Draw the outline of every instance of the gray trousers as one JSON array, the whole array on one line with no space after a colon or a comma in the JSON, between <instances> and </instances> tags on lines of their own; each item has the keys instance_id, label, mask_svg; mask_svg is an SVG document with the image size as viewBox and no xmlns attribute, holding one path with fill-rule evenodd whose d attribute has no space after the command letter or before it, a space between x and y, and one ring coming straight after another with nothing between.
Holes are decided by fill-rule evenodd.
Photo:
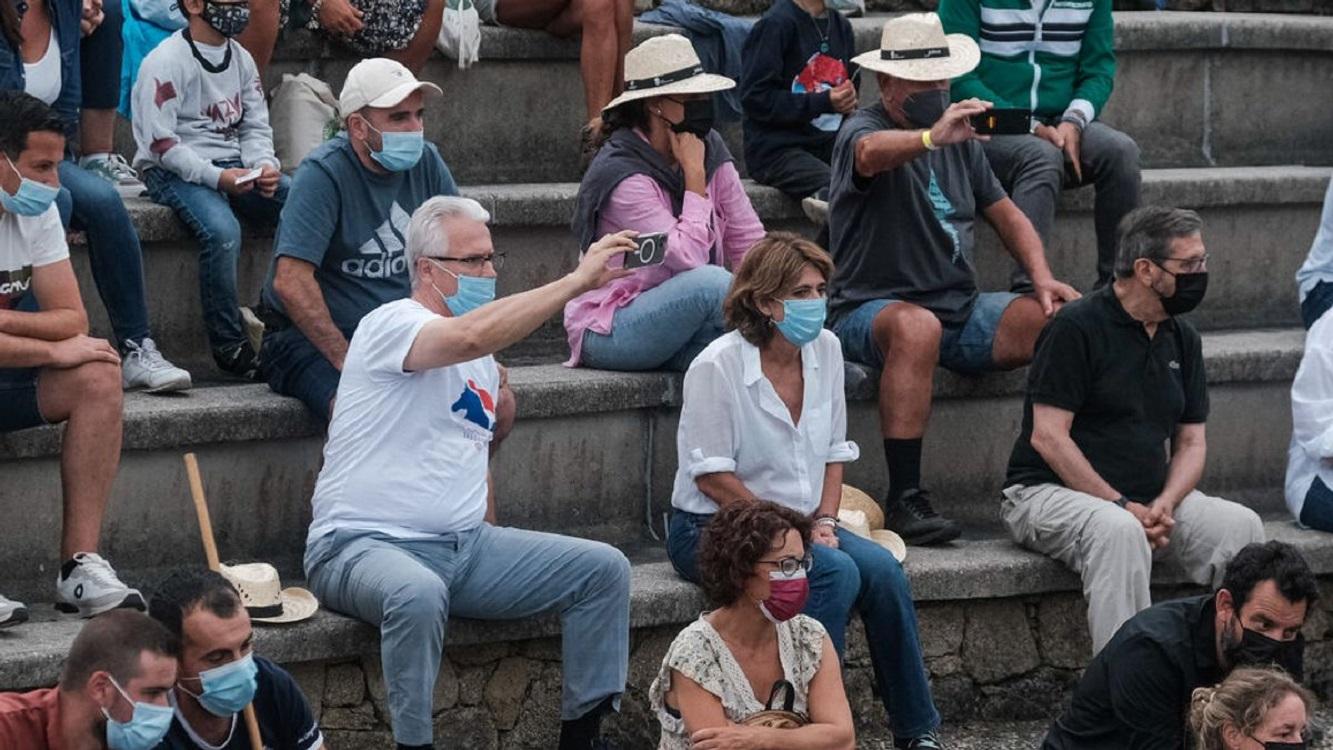
<instances>
[{"instance_id":1,"label":"gray trousers","mask_svg":"<svg viewBox=\"0 0 1333 750\"><path fill-rule=\"evenodd\" d=\"M545 613L559 613L562 625L562 720L581 717L606 698L624 692L628 665L630 565L622 553L607 544L546 533L484 525L473 530L412 541L359 531L338 531L306 552L310 588L327 607L380 627L381 656L394 738L400 744L419 745L432 743L432 701L450 616L490 620L524 619Z\"/></svg>"},{"instance_id":2,"label":"gray trousers","mask_svg":"<svg viewBox=\"0 0 1333 750\"><path fill-rule=\"evenodd\" d=\"M1047 141L1034 135L994 136L983 145L993 171L1015 203L1033 224L1050 254L1049 241L1059 194L1062 188L1095 185L1094 221L1097 243L1096 284L1099 288L1111 280L1116 250L1116 228L1122 217L1138 206L1140 194L1140 170L1139 149L1131 138L1099 121L1095 121L1086 127L1082 135L1080 157L1083 182L1075 182L1071 169L1067 175L1063 152ZM1030 288L1030 281L1021 269L1016 268L1013 277L1014 289Z\"/></svg>"},{"instance_id":3,"label":"gray trousers","mask_svg":"<svg viewBox=\"0 0 1333 750\"><path fill-rule=\"evenodd\" d=\"M1227 563L1245 544L1264 541L1264 528L1258 514L1243 505L1193 491L1175 508L1175 524L1168 546L1154 552L1138 519L1113 503L1053 483L1026 487L1018 484L1003 490L1002 521L1017 544L1056 559L1081 575L1094 656L1101 650L1125 621L1151 605L1149 582L1154 561L1175 567L1194 584L1220 586Z\"/></svg>"}]
</instances>

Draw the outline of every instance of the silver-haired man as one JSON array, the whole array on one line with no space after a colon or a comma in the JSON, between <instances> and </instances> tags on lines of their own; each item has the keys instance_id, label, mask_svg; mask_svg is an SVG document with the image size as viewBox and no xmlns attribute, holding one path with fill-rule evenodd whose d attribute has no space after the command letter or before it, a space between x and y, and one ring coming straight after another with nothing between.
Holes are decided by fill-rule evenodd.
<instances>
[{"instance_id":1,"label":"silver-haired man","mask_svg":"<svg viewBox=\"0 0 1333 750\"><path fill-rule=\"evenodd\" d=\"M327 606L381 627L382 659L394 736L400 748L432 746L432 699L450 615L480 619L515 619L555 612L561 616L564 636L561 750L598 748L600 717L616 707L627 677L630 564L616 548L592 541L497 526L488 465L488 451L496 425L501 373L491 354L518 341L561 310L566 302L627 272L605 268L608 258L635 248L628 232L608 236L593 244L573 272L544 286L493 302L497 262L484 209L472 199L438 196L425 202L411 218L405 251L412 295L380 306L362 319L346 355L314 500L305 563L311 588Z\"/></svg>"}]
</instances>

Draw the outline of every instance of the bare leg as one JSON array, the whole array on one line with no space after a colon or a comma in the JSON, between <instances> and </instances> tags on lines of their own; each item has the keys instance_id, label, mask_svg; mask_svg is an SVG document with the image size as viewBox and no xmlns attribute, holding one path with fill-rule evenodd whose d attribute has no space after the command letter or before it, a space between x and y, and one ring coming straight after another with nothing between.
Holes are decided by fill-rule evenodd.
<instances>
[{"instance_id":1,"label":"bare leg","mask_svg":"<svg viewBox=\"0 0 1333 750\"><path fill-rule=\"evenodd\" d=\"M896 302L881 309L872 323L873 336L884 357L879 393L879 406L882 435L886 438L915 439L924 435L930 413L934 369L938 362L942 327L935 315L924 308L906 302Z\"/></svg>"},{"instance_id":2,"label":"bare leg","mask_svg":"<svg viewBox=\"0 0 1333 750\"><path fill-rule=\"evenodd\" d=\"M1021 297L1012 301L1003 313L992 346L992 358L999 369L1012 369L1028 364L1033 356L1036 340L1048 321L1037 300L1031 297Z\"/></svg>"},{"instance_id":3,"label":"bare leg","mask_svg":"<svg viewBox=\"0 0 1333 750\"><path fill-rule=\"evenodd\" d=\"M114 149L114 135L117 112L113 109L82 109L81 114L80 136L81 140L80 152L85 155L113 153Z\"/></svg>"},{"instance_id":4,"label":"bare leg","mask_svg":"<svg viewBox=\"0 0 1333 750\"><path fill-rule=\"evenodd\" d=\"M78 552L95 552L98 547L101 525L119 463L122 439L122 419L123 395L119 366L107 363L87 363L73 369L42 369L38 381L38 403L44 418L51 423L66 422L61 459L63 506L62 559L68 559Z\"/></svg>"},{"instance_id":5,"label":"bare leg","mask_svg":"<svg viewBox=\"0 0 1333 750\"><path fill-rule=\"evenodd\" d=\"M235 38L247 50L254 60L261 78L272 57L280 29L280 6L278 0L250 0L251 19L243 33Z\"/></svg>"},{"instance_id":6,"label":"bare leg","mask_svg":"<svg viewBox=\"0 0 1333 750\"><path fill-rule=\"evenodd\" d=\"M497 7L497 19L502 25L520 28L542 29L560 38L582 34L580 62L588 121L600 117L601 109L612 99L621 83L619 79L624 52L628 51L628 34L622 41L621 28L626 23L616 5L631 3L629 24L632 28L632 0L500 0Z\"/></svg>"},{"instance_id":7,"label":"bare leg","mask_svg":"<svg viewBox=\"0 0 1333 750\"><path fill-rule=\"evenodd\" d=\"M444 0L428 0L427 6L415 35L406 47L386 53L385 56L400 62L415 74L419 74L431 56L441 28Z\"/></svg>"},{"instance_id":8,"label":"bare leg","mask_svg":"<svg viewBox=\"0 0 1333 750\"><path fill-rule=\"evenodd\" d=\"M618 51L616 70L612 98L622 93L624 86L624 59L632 44L635 0L616 0Z\"/></svg>"}]
</instances>

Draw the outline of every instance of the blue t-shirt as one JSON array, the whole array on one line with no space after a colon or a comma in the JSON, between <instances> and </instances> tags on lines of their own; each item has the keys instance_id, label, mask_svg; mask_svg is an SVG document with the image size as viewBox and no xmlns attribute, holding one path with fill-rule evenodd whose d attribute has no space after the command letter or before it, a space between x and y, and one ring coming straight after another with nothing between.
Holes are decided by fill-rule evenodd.
<instances>
[{"instance_id":1,"label":"blue t-shirt","mask_svg":"<svg viewBox=\"0 0 1333 750\"><path fill-rule=\"evenodd\" d=\"M272 289L277 260L285 255L316 265L315 276L334 323L345 332L353 331L362 317L383 304L409 296L410 289L405 257L406 234L411 214L430 197L459 193L451 174L434 145L428 142L419 162L409 171L380 175L363 167L344 132L312 151L298 167L282 212L274 248L274 258L263 293L266 306L285 316L285 310Z\"/></svg>"},{"instance_id":2,"label":"blue t-shirt","mask_svg":"<svg viewBox=\"0 0 1333 750\"><path fill-rule=\"evenodd\" d=\"M322 733L301 690L289 673L269 660L256 656L255 661L258 668L258 688L253 702L263 744L268 750L316 750L324 745ZM195 738L191 729L185 726L178 711L166 736L157 746L157 750L208 750L211 746ZM233 719L234 723L229 740L217 750L251 750L248 734L242 716L238 714Z\"/></svg>"}]
</instances>

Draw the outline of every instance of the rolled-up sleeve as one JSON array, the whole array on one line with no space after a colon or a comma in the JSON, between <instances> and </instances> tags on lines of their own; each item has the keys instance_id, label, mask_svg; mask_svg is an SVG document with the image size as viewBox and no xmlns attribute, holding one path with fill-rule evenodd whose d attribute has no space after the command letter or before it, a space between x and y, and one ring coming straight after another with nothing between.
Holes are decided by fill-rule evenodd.
<instances>
[{"instance_id":1,"label":"rolled-up sleeve","mask_svg":"<svg viewBox=\"0 0 1333 750\"><path fill-rule=\"evenodd\" d=\"M713 473L736 471L736 407L727 375L715 362L697 360L689 369L684 379L683 402L678 431L678 443L680 458L691 478Z\"/></svg>"},{"instance_id":2,"label":"rolled-up sleeve","mask_svg":"<svg viewBox=\"0 0 1333 750\"><path fill-rule=\"evenodd\" d=\"M847 418L844 363L839 345L832 349L831 356L825 357L825 367L830 369L832 412L830 436L830 444L826 463L848 463L857 460L860 454L858 445L854 442L846 439Z\"/></svg>"}]
</instances>

